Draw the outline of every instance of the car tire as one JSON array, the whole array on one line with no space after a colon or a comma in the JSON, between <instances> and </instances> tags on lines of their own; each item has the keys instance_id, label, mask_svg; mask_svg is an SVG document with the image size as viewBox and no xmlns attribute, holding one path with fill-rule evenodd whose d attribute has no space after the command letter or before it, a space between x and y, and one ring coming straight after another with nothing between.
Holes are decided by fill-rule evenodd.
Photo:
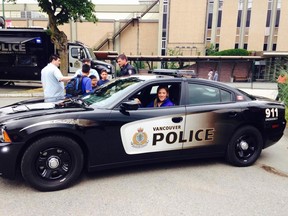
<instances>
[{"instance_id":1,"label":"car tire","mask_svg":"<svg viewBox=\"0 0 288 216\"><path fill-rule=\"evenodd\" d=\"M263 146L263 140L261 134L257 128L250 126L246 126L237 130L231 139L228 145L226 155L226 160L233 165L241 167L249 166L253 164L259 157L261 153Z\"/></svg>"},{"instance_id":2,"label":"car tire","mask_svg":"<svg viewBox=\"0 0 288 216\"><path fill-rule=\"evenodd\" d=\"M22 158L21 165L21 172L24 179L34 188L41 191L52 191L64 189L74 182L78 178L82 171L83 167L84 159L83 152L81 148L76 141L68 137L64 136L56 136L52 136L44 137L32 143L27 149L24 153Z\"/></svg>"}]
</instances>

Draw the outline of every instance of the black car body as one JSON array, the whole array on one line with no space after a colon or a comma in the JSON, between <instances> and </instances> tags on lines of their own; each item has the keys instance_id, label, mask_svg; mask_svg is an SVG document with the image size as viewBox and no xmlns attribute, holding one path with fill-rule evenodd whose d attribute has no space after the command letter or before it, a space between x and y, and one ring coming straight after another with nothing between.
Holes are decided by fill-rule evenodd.
<instances>
[{"instance_id":1,"label":"black car body","mask_svg":"<svg viewBox=\"0 0 288 216\"><path fill-rule=\"evenodd\" d=\"M19 168L25 180L36 189L45 191L63 189L72 183L80 174L83 169L92 171L122 166L174 160L207 157L225 157L229 163L238 166L249 166L255 162L263 149L277 142L282 136L286 125L285 116L285 108L283 104L266 98L257 98L221 83L202 79L180 78L153 75L149 76L136 76L124 77L113 80L97 89L90 95L84 97L64 100L57 103L42 103L35 101L25 101L0 108L0 175L12 179ZM147 108L146 105L156 97L156 90L159 85L168 87L170 93L169 97L175 105L170 107L157 107ZM142 102L141 106L134 101L136 97Z\"/></svg>"}]
</instances>

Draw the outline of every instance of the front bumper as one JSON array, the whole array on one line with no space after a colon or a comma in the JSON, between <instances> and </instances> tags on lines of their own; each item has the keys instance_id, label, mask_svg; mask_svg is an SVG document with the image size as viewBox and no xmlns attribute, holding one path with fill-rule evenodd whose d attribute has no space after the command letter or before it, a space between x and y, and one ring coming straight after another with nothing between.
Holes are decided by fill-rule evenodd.
<instances>
[{"instance_id":1,"label":"front bumper","mask_svg":"<svg viewBox=\"0 0 288 216\"><path fill-rule=\"evenodd\" d=\"M10 143L0 143L0 177L8 178L11 179L15 178L17 167L17 159L21 150L21 147L24 145L21 143L14 144Z\"/></svg>"}]
</instances>

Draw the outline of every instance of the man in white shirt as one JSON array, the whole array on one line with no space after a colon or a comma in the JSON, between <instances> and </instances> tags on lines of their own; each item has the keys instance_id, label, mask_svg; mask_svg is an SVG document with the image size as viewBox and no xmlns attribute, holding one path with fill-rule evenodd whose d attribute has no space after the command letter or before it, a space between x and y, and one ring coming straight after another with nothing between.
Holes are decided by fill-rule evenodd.
<instances>
[{"instance_id":1,"label":"man in white shirt","mask_svg":"<svg viewBox=\"0 0 288 216\"><path fill-rule=\"evenodd\" d=\"M63 76L62 74L58 67L59 67L61 62L59 56L55 54L52 54L49 59L50 63L41 70L41 81L43 86L44 96L45 102L55 102L64 99L65 94L64 89L64 83L62 82L66 82L68 81L73 77Z\"/></svg>"},{"instance_id":2,"label":"man in white shirt","mask_svg":"<svg viewBox=\"0 0 288 216\"><path fill-rule=\"evenodd\" d=\"M91 68L91 60L88 58L84 58L82 61L83 64L86 64L90 66L90 71L88 75L88 78L91 74L92 75L96 76L97 81L101 80L100 79L98 72L94 69ZM78 69L75 74L74 77L76 77L78 75L82 76L82 69Z\"/></svg>"}]
</instances>

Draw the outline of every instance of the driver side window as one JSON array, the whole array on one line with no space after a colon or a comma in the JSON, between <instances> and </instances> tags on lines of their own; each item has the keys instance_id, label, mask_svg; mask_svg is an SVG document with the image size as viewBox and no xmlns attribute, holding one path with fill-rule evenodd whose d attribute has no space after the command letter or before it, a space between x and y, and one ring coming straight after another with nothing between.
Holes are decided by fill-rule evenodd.
<instances>
[{"instance_id":1,"label":"driver side window","mask_svg":"<svg viewBox=\"0 0 288 216\"><path fill-rule=\"evenodd\" d=\"M140 91L135 94L132 98L138 98L141 103L141 108L152 107L159 107L172 106L179 105L180 99L180 90L181 84L179 83L159 83L161 84L156 84L147 86ZM157 90L159 93L160 89L162 89L162 95L164 93L163 92L167 92L167 96L165 98L164 95L161 99L160 92L158 96Z\"/></svg>"}]
</instances>

